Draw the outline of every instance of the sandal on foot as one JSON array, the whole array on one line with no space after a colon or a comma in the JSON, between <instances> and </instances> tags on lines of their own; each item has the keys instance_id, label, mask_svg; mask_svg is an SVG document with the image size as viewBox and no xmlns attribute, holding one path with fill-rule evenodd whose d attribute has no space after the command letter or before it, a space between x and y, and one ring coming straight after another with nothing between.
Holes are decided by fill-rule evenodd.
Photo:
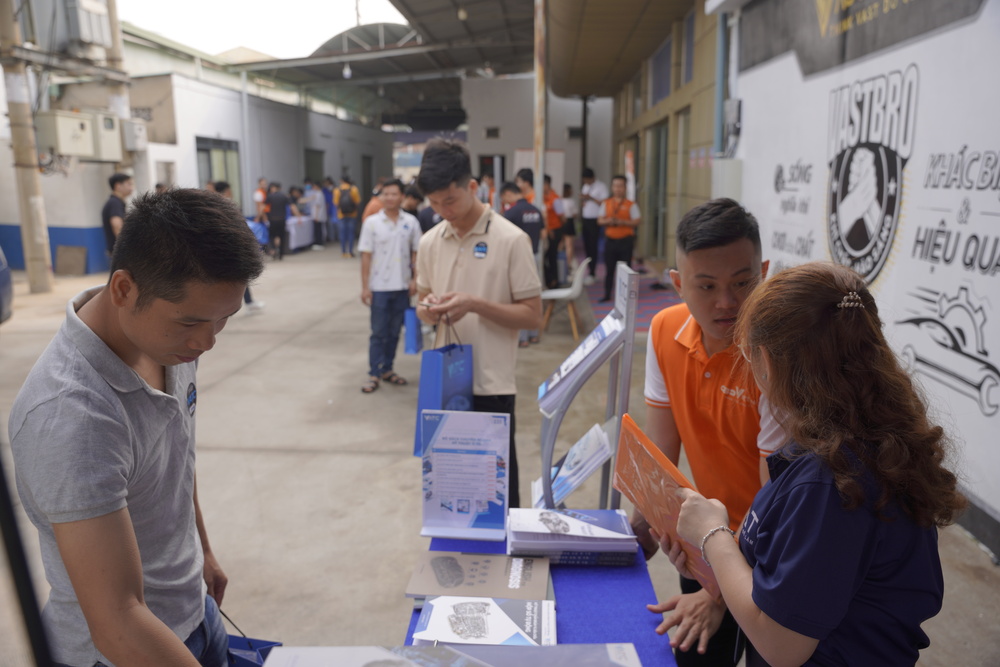
<instances>
[{"instance_id":1,"label":"sandal on foot","mask_svg":"<svg viewBox=\"0 0 1000 667\"><path fill-rule=\"evenodd\" d=\"M361 388L362 393L368 394L372 393L378 389L380 385L379 378L371 377Z\"/></svg>"},{"instance_id":2,"label":"sandal on foot","mask_svg":"<svg viewBox=\"0 0 1000 667\"><path fill-rule=\"evenodd\" d=\"M400 386L406 385L408 384L407 380L403 378L394 372L390 372L384 375L380 378L385 382L389 384Z\"/></svg>"},{"instance_id":3,"label":"sandal on foot","mask_svg":"<svg viewBox=\"0 0 1000 667\"><path fill-rule=\"evenodd\" d=\"M529 347L529 343L527 340L523 340L518 342L518 347L521 348L525 348Z\"/></svg>"},{"instance_id":4,"label":"sandal on foot","mask_svg":"<svg viewBox=\"0 0 1000 667\"><path fill-rule=\"evenodd\" d=\"M540 337L535 336L528 339L529 344L538 344L540 341Z\"/></svg>"}]
</instances>

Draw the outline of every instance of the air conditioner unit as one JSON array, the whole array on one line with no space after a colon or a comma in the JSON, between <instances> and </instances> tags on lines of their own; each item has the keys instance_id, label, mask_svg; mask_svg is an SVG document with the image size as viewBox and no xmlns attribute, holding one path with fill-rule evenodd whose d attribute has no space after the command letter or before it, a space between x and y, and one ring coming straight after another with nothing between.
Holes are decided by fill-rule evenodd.
<instances>
[{"instance_id":1,"label":"air conditioner unit","mask_svg":"<svg viewBox=\"0 0 1000 667\"><path fill-rule=\"evenodd\" d=\"M92 115L62 110L49 110L35 113L36 140L38 151L82 158L91 158L94 154L94 135Z\"/></svg>"},{"instance_id":2,"label":"air conditioner unit","mask_svg":"<svg viewBox=\"0 0 1000 667\"><path fill-rule=\"evenodd\" d=\"M94 146L92 159L96 161L109 162L120 162L122 158L122 139L120 125L118 117L107 113L94 113L93 118L93 138Z\"/></svg>"},{"instance_id":3,"label":"air conditioner unit","mask_svg":"<svg viewBox=\"0 0 1000 667\"><path fill-rule=\"evenodd\" d=\"M123 139L122 142L125 150L131 152L148 150L148 141L147 128L144 122L136 120L123 120L121 123L122 135Z\"/></svg>"}]
</instances>

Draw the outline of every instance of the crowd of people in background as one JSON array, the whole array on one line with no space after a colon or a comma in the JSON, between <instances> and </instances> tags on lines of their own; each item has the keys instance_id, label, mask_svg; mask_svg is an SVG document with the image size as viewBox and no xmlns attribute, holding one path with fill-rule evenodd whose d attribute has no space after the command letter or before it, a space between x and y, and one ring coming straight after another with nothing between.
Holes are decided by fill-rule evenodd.
<instances>
[{"instance_id":1,"label":"crowd of people in background","mask_svg":"<svg viewBox=\"0 0 1000 667\"><path fill-rule=\"evenodd\" d=\"M407 384L391 367L401 330L403 314L415 293L417 242L443 220L439 207L432 206L415 180L407 184L398 179L379 177L371 193L363 193L346 173L336 180L329 176L319 181L306 177L300 185L285 185L261 176L252 195L254 210L248 219L266 255L277 262L299 249L325 250L326 246L339 243L342 259L361 257L361 301L371 308L371 327L369 375L361 390L370 394L382 384ZM578 265L576 248L578 215L584 256L591 258L585 284L593 284L600 251L606 267L603 302L611 298L616 262L631 263L635 237L641 218L637 205L625 197L626 178L615 175L610 192L589 167L582 170L579 204L574 195L574 184L565 181L558 192L549 173L542 176L543 192L536 200L534 170L526 167L517 171L512 181L496 182L493 174L485 172L470 180L474 197L485 209L494 210L527 235L542 289L554 289L569 283ZM125 202L133 188L131 176L117 173L108 180L112 191L102 214L109 256L125 216ZM538 328L518 330L517 347L526 347L541 342ZM233 200L232 186L225 181L207 181L202 188ZM254 299L249 286L243 295L247 313L260 312L265 303ZM172 189L170 184L157 183L154 190L159 195ZM309 225L304 239L301 225ZM290 236L290 226L300 230Z\"/></svg>"}]
</instances>

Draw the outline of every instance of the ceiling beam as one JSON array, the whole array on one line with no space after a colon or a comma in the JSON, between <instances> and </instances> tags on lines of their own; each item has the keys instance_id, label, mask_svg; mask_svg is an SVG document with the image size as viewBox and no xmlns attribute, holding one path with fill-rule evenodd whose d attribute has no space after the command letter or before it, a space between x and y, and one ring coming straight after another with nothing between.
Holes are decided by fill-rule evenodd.
<instances>
[{"instance_id":1,"label":"ceiling beam","mask_svg":"<svg viewBox=\"0 0 1000 667\"><path fill-rule=\"evenodd\" d=\"M336 55L244 63L231 66L232 71L264 71L354 62L423 54L428 54L432 52L466 48L530 46L531 42L495 42L491 40L471 39L469 40L458 40L441 43L398 47L394 46L383 49L374 49L370 51L354 52Z\"/></svg>"},{"instance_id":2,"label":"ceiling beam","mask_svg":"<svg viewBox=\"0 0 1000 667\"><path fill-rule=\"evenodd\" d=\"M358 86L394 84L465 77L467 73L466 68L455 68L442 70L427 70L416 72L391 75L368 77L357 77L347 80L340 80L310 83L302 87L308 89L332 86Z\"/></svg>"}]
</instances>

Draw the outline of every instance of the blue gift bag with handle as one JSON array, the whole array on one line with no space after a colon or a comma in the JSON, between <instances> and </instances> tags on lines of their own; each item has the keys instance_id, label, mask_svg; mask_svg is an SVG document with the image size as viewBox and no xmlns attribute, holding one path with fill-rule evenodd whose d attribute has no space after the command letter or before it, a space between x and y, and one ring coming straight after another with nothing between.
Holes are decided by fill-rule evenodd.
<instances>
[{"instance_id":1,"label":"blue gift bag with handle","mask_svg":"<svg viewBox=\"0 0 1000 667\"><path fill-rule=\"evenodd\" d=\"M414 441L414 456L422 456L421 425L421 416L423 409L464 411L471 410L473 405L473 367L472 346L459 343L447 343L442 347L423 351L422 356ZM447 340L450 340L453 330L449 327Z\"/></svg>"},{"instance_id":2,"label":"blue gift bag with handle","mask_svg":"<svg viewBox=\"0 0 1000 667\"><path fill-rule=\"evenodd\" d=\"M219 612L237 631L238 635L228 634L228 663L230 667L258 667L263 665L271 649L275 646L281 646L282 642L269 641L247 637L220 607Z\"/></svg>"},{"instance_id":3,"label":"blue gift bag with handle","mask_svg":"<svg viewBox=\"0 0 1000 667\"><path fill-rule=\"evenodd\" d=\"M404 316L404 350L405 354L418 354L423 348L423 336L421 327L421 323L416 314L416 309L411 307L406 309Z\"/></svg>"}]
</instances>

